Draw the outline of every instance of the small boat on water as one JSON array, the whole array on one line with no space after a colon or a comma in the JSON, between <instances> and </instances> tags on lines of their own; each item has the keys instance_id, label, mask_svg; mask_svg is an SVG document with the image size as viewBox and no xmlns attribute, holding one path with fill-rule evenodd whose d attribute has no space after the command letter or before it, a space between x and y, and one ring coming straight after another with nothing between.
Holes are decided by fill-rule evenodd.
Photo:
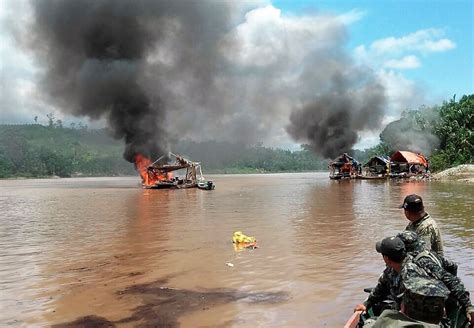
<instances>
[{"instance_id":1,"label":"small boat on water","mask_svg":"<svg viewBox=\"0 0 474 328\"><path fill-rule=\"evenodd\" d=\"M201 181L197 183L197 188L204 190L211 190L215 189L215 186L213 182L211 181Z\"/></svg>"},{"instance_id":2,"label":"small boat on water","mask_svg":"<svg viewBox=\"0 0 474 328\"><path fill-rule=\"evenodd\" d=\"M460 305L448 315L451 328L465 328L469 326L468 319ZM358 328L363 326L365 321L370 318L373 318L372 315L366 313L362 311L355 311L345 324L343 328Z\"/></svg>"}]
</instances>

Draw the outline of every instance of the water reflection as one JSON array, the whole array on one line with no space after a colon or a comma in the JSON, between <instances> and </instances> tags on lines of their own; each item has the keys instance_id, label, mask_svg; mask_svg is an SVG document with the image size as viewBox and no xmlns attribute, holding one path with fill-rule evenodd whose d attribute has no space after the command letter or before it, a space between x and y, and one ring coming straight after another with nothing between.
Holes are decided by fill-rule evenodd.
<instances>
[{"instance_id":1,"label":"water reflection","mask_svg":"<svg viewBox=\"0 0 474 328\"><path fill-rule=\"evenodd\" d=\"M460 263L459 271L469 290L473 291L474 256L473 187L464 185L433 183L401 183L393 181L330 181L325 174L293 174L214 176L218 188L211 192L196 190L144 190L138 187L136 178L0 181L0 211L5 214L0 220L0 308L0 323L19 325L48 325L68 322L74 324L78 318L126 324L125 320L146 319L143 311L157 314L164 301L170 309L180 306L189 308L166 321L183 327L200 325L217 326L252 325L279 327L341 326L355 304L365 296L361 289L373 285L385 265L374 249L374 242L403 230L408 222L398 206L407 194L416 193L422 195L427 210L440 225L445 240L447 256ZM231 242L232 233L239 230L257 237L260 249L235 252ZM218 295L202 309L198 296ZM160 294L160 286L170 289ZM266 302L274 296L277 302Z\"/></svg>"}]
</instances>

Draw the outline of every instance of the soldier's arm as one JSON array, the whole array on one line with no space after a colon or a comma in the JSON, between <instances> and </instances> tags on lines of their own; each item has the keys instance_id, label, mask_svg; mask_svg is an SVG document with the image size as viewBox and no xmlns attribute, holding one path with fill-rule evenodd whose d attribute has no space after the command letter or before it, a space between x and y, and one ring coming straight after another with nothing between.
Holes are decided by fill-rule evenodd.
<instances>
[{"instance_id":1,"label":"soldier's arm","mask_svg":"<svg viewBox=\"0 0 474 328\"><path fill-rule=\"evenodd\" d=\"M457 272L458 266L455 262L449 260L443 257L438 256L438 259L441 261L443 269L444 269L449 273L455 276L457 276Z\"/></svg>"},{"instance_id":2,"label":"soldier's arm","mask_svg":"<svg viewBox=\"0 0 474 328\"><path fill-rule=\"evenodd\" d=\"M444 256L443 244L440 231L438 227L435 227L431 226L430 228L431 246L432 250L436 252L439 256Z\"/></svg>"},{"instance_id":3,"label":"soldier's arm","mask_svg":"<svg viewBox=\"0 0 474 328\"><path fill-rule=\"evenodd\" d=\"M426 261L425 267L430 271L434 278L440 280L444 283L456 300L458 300L465 311L472 309L472 305L470 299L470 293L466 290L464 285L460 278L448 272L444 269L440 267L435 263Z\"/></svg>"},{"instance_id":4,"label":"soldier's arm","mask_svg":"<svg viewBox=\"0 0 474 328\"><path fill-rule=\"evenodd\" d=\"M420 229L421 230L415 231L418 235L419 238L422 239L425 245L425 249L429 250L433 250L434 245L432 243L433 238L432 237L432 232L430 228L425 226ZM436 251L435 251L436 253L438 252Z\"/></svg>"},{"instance_id":5,"label":"soldier's arm","mask_svg":"<svg viewBox=\"0 0 474 328\"><path fill-rule=\"evenodd\" d=\"M390 294L390 286L388 277L387 272L386 274L387 268L380 276L377 284L375 288L373 289L368 298L364 303L364 305L368 308L369 308L380 302L381 302L386 299Z\"/></svg>"}]
</instances>

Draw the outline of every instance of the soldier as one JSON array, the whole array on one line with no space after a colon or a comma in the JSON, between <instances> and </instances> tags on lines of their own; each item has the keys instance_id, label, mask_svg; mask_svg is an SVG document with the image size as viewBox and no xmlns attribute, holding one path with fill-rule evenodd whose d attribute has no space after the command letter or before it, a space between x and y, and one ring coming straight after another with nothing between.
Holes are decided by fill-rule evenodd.
<instances>
[{"instance_id":1,"label":"soldier","mask_svg":"<svg viewBox=\"0 0 474 328\"><path fill-rule=\"evenodd\" d=\"M422 198L418 195L412 194L405 197L404 201L400 208L404 208L405 216L411 222L407 225L406 230L413 231L417 233L419 237L424 240L426 248L435 252L439 255L443 257L443 245L440 231L436 223L424 209Z\"/></svg>"},{"instance_id":2,"label":"soldier","mask_svg":"<svg viewBox=\"0 0 474 328\"><path fill-rule=\"evenodd\" d=\"M415 327L440 327L440 323L444 315L444 309L445 301L450 293L444 284L438 280L419 277L414 277L403 282L405 290L403 294L400 311L392 310L385 310L382 314L371 327L376 328Z\"/></svg>"},{"instance_id":3,"label":"soldier","mask_svg":"<svg viewBox=\"0 0 474 328\"><path fill-rule=\"evenodd\" d=\"M429 277L443 282L450 292L450 297L446 305L447 314L450 319L455 320L468 320L474 325L474 309L472 306L469 293L460 279L456 276L457 268L456 264L438 255L431 251L423 250L422 242L415 233L409 231L405 231L397 235L405 243L405 247L410 254L410 260L405 263L400 273L402 281L407 281L415 277ZM467 317L457 317L458 303Z\"/></svg>"},{"instance_id":4,"label":"soldier","mask_svg":"<svg viewBox=\"0 0 474 328\"><path fill-rule=\"evenodd\" d=\"M388 237L379 242L376 243L376 251L382 254L387 267L379 278L377 286L373 289L368 298L363 304L358 304L353 311L364 311L382 303L382 302L390 298L393 302L391 308L398 310L400 303L400 271L403 263L406 257L404 242L399 237Z\"/></svg>"},{"instance_id":5,"label":"soldier","mask_svg":"<svg viewBox=\"0 0 474 328\"><path fill-rule=\"evenodd\" d=\"M397 237L401 239L404 243L406 252L412 256L417 264L433 263L437 264L451 274L455 276L457 275L457 269L458 267L456 263L449 260L442 256L440 256L434 252L425 248L425 244L423 240L419 238L417 234L412 231L406 230L402 232L397 234ZM428 256L431 260L431 261L427 259Z\"/></svg>"}]
</instances>

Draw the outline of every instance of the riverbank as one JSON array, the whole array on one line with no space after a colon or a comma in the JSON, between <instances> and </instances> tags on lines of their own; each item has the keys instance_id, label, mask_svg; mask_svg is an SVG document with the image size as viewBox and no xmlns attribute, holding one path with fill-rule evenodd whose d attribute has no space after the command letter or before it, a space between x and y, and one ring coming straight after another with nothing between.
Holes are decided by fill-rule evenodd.
<instances>
[{"instance_id":1,"label":"riverbank","mask_svg":"<svg viewBox=\"0 0 474 328\"><path fill-rule=\"evenodd\" d=\"M454 181L474 184L474 164L466 164L464 165L460 165L437 173L432 176L432 180L445 181Z\"/></svg>"}]
</instances>

